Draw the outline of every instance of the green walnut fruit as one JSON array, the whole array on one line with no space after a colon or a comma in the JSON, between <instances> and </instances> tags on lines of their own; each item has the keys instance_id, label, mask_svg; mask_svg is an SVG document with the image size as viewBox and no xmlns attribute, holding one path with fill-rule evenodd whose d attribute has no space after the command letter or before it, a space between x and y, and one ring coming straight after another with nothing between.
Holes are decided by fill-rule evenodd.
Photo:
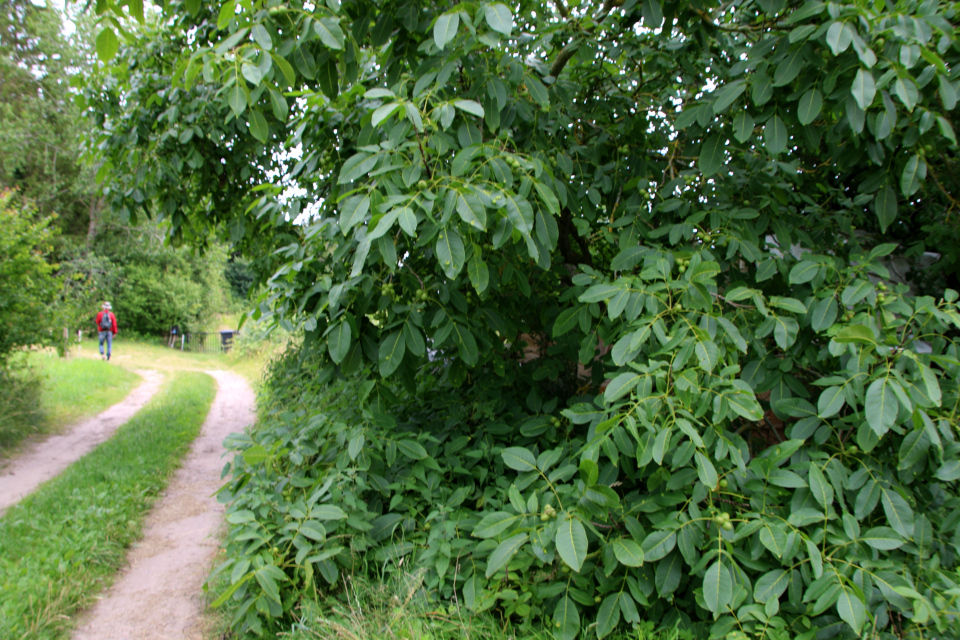
<instances>
[{"instance_id":1,"label":"green walnut fruit","mask_svg":"<svg viewBox=\"0 0 960 640\"><path fill-rule=\"evenodd\" d=\"M550 516L545 513L540 516L540 519L542 522L546 522L550 520Z\"/></svg>"},{"instance_id":2,"label":"green walnut fruit","mask_svg":"<svg viewBox=\"0 0 960 640\"><path fill-rule=\"evenodd\" d=\"M602 597L598 595L599 596L595 596L594 601L597 604L601 603L602 599Z\"/></svg>"},{"instance_id":3,"label":"green walnut fruit","mask_svg":"<svg viewBox=\"0 0 960 640\"><path fill-rule=\"evenodd\" d=\"M726 479L720 479L719 484L720 488L727 488L729 483Z\"/></svg>"},{"instance_id":4,"label":"green walnut fruit","mask_svg":"<svg viewBox=\"0 0 960 640\"><path fill-rule=\"evenodd\" d=\"M427 189L428 183L424 180L419 180L416 185L418 189L423 190Z\"/></svg>"},{"instance_id":5,"label":"green walnut fruit","mask_svg":"<svg viewBox=\"0 0 960 640\"><path fill-rule=\"evenodd\" d=\"M847 453L853 455L858 453L859 452L859 448L855 445L850 445L846 450Z\"/></svg>"},{"instance_id":6,"label":"green walnut fruit","mask_svg":"<svg viewBox=\"0 0 960 640\"><path fill-rule=\"evenodd\" d=\"M423 529L425 531L429 532L431 529L432 528L430 523L428 522L424 524Z\"/></svg>"},{"instance_id":7,"label":"green walnut fruit","mask_svg":"<svg viewBox=\"0 0 960 640\"><path fill-rule=\"evenodd\" d=\"M730 531L734 528L733 527L732 523L730 521L726 521L722 523L721 528L726 531Z\"/></svg>"}]
</instances>

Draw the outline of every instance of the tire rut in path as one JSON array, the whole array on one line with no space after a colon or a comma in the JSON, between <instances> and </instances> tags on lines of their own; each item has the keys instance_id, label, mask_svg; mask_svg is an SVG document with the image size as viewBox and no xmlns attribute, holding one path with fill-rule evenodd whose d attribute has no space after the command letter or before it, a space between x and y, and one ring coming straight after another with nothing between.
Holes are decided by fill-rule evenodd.
<instances>
[{"instance_id":1,"label":"tire rut in path","mask_svg":"<svg viewBox=\"0 0 960 640\"><path fill-rule=\"evenodd\" d=\"M218 382L218 391L202 430L180 468L146 519L144 538L128 555L129 565L97 604L81 620L72 640L201 640L203 601L202 587L219 546L218 534L224 509L213 496L221 484L223 439L232 432L241 432L254 421L255 396L245 380L236 375L218 371L209 373Z\"/></svg>"},{"instance_id":2,"label":"tire rut in path","mask_svg":"<svg viewBox=\"0 0 960 640\"><path fill-rule=\"evenodd\" d=\"M56 476L74 462L111 437L117 428L134 416L157 392L164 378L156 371L137 371L144 381L122 401L114 405L92 418L82 421L65 433L52 436L41 442L36 443L0 470L0 516L7 509L34 491L39 485Z\"/></svg>"}]
</instances>

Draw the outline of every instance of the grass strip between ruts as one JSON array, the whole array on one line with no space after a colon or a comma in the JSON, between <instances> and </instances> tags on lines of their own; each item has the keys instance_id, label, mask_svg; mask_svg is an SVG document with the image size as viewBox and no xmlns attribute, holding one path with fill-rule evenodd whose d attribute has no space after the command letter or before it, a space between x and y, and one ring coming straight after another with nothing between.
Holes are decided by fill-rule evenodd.
<instances>
[{"instance_id":1,"label":"grass strip between ruts","mask_svg":"<svg viewBox=\"0 0 960 640\"><path fill-rule=\"evenodd\" d=\"M215 380L202 373L180 373L142 410L117 430L115 435L9 511L0 520L0 638L40 640L64 637L72 625L70 617L95 598L124 563L127 548L140 537L143 519L200 430L216 391Z\"/></svg>"}]
</instances>

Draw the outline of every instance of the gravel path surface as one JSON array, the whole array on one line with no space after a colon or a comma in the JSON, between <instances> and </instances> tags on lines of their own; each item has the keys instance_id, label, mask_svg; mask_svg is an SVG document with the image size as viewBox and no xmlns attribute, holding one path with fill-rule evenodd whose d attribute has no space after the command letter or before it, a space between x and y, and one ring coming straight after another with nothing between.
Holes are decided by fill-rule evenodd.
<instances>
[{"instance_id":1,"label":"gravel path surface","mask_svg":"<svg viewBox=\"0 0 960 640\"><path fill-rule=\"evenodd\" d=\"M235 374L215 371L207 373L216 379L219 389L201 433L168 487L146 519L144 539L128 554L129 567L119 575L115 584L80 621L72 640L202 640L203 586L218 548L218 531L222 522L223 508L212 495L221 485L220 474L224 464L222 442L231 432L241 432L255 420L255 395L245 380Z\"/></svg>"}]
</instances>

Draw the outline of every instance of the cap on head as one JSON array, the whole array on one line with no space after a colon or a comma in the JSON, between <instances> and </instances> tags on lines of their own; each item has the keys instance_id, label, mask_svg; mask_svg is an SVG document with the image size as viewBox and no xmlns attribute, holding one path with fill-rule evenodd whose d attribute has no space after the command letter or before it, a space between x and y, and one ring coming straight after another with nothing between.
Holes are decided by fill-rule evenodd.
<instances>
[{"instance_id":1,"label":"cap on head","mask_svg":"<svg viewBox=\"0 0 960 640\"><path fill-rule=\"evenodd\" d=\"M108 302L104 302L102 306L103 309L110 310L112 309L111 303Z\"/></svg>"}]
</instances>

